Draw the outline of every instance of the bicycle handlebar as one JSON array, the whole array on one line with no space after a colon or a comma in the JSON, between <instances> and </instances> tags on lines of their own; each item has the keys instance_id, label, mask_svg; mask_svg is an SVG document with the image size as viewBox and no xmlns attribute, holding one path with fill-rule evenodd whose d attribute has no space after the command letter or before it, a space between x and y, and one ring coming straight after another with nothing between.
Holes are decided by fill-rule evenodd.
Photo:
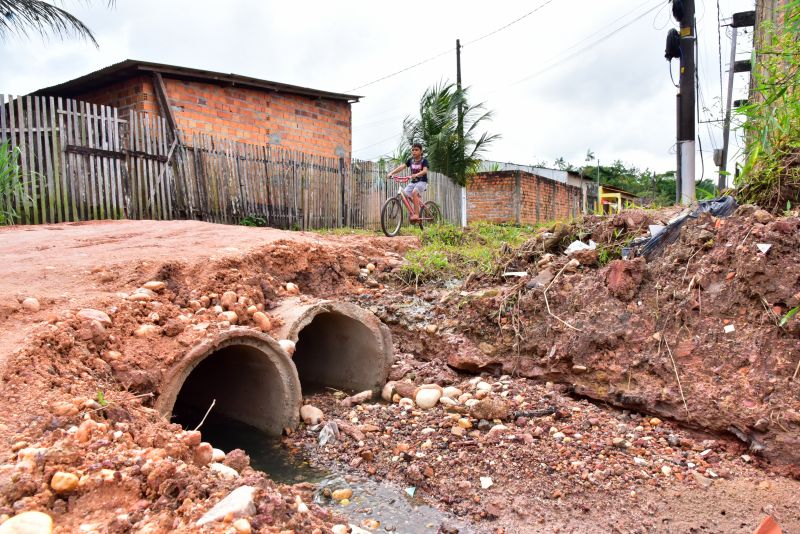
<instances>
[{"instance_id":1,"label":"bicycle handlebar","mask_svg":"<svg viewBox=\"0 0 800 534\"><path fill-rule=\"evenodd\" d=\"M403 176L397 177L399 176L392 176L393 180L398 183L404 183L408 182L411 178L411 176Z\"/></svg>"}]
</instances>

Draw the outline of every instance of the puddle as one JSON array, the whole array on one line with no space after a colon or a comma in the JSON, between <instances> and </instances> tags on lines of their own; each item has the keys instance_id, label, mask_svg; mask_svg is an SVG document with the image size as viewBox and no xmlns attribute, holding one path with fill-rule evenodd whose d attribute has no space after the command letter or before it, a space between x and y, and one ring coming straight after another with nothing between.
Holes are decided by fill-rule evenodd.
<instances>
[{"instance_id":1,"label":"puddle","mask_svg":"<svg viewBox=\"0 0 800 534\"><path fill-rule=\"evenodd\" d=\"M272 480L286 484L309 482L319 486L314 499L317 504L327 507L348 518L353 525L364 528L364 520L374 520L380 523L379 528L370 532L394 532L400 534L415 534L443 532L465 534L476 533L467 523L422 502L419 492L385 482L378 482L365 477L346 481L343 473L332 472L312 467L300 457L289 452L278 439L268 436L260 431L242 423L217 416L206 421L201 429L204 440L210 442L214 447L227 451L237 448L244 449L251 459L251 466L268 474ZM335 489L349 488L354 492L348 505L342 505L330 499L329 495Z\"/></svg>"}]
</instances>

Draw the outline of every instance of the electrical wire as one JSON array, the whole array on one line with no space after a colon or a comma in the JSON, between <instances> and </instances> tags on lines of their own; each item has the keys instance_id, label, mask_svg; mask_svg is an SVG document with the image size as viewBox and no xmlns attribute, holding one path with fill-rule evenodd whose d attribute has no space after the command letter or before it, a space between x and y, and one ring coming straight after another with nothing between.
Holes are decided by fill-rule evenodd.
<instances>
[{"instance_id":1,"label":"electrical wire","mask_svg":"<svg viewBox=\"0 0 800 534\"><path fill-rule=\"evenodd\" d=\"M717 22L718 44L718 53L719 69L720 91L720 99L722 103L724 99L723 67L722 58L722 53L721 24L722 26L721 17L720 2L721 1L717 0L716 4L717 8Z\"/></svg>"},{"instance_id":2,"label":"electrical wire","mask_svg":"<svg viewBox=\"0 0 800 534\"><path fill-rule=\"evenodd\" d=\"M605 34L599 38L591 42L568 55L562 58L555 56L551 59L545 62L554 62L554 64L524 77L518 80L495 89L486 94L492 94L504 89L509 88L529 80L562 65L578 56L583 52L604 41L609 39L619 32L625 29L654 11L661 6L663 1L659 0L658 4L626 23ZM585 39L564 50L566 51L578 46L585 41ZM644 2L643 5L650 2ZM595 35L600 32L595 32Z\"/></svg>"},{"instance_id":3,"label":"electrical wire","mask_svg":"<svg viewBox=\"0 0 800 534\"><path fill-rule=\"evenodd\" d=\"M349 90L347 92L352 92L369 86L379 82L403 73L446 55L451 53L452 49L447 50L427 58L412 65ZM505 25L464 44L473 44L485 39L502 31L526 18L535 13L554 1L555 0L545 0L542 4L520 17Z\"/></svg>"}]
</instances>

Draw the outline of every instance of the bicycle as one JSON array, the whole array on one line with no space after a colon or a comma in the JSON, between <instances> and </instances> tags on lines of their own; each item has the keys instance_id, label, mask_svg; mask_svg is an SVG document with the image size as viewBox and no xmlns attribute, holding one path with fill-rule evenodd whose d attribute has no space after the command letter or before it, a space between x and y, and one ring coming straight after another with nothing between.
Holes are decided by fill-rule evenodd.
<instances>
[{"instance_id":1,"label":"bicycle","mask_svg":"<svg viewBox=\"0 0 800 534\"><path fill-rule=\"evenodd\" d=\"M396 195L387 199L384 203L381 209L381 227L384 233L388 237L392 237L397 235L403 223L403 205L409 213L413 213L413 207L412 200L405 194L403 185L409 181L410 176L392 177L396 183L401 184ZM432 224L440 224L442 220L441 209L434 201L428 201L420 206L419 218L417 222L421 230L424 229L424 225L427 221Z\"/></svg>"}]
</instances>

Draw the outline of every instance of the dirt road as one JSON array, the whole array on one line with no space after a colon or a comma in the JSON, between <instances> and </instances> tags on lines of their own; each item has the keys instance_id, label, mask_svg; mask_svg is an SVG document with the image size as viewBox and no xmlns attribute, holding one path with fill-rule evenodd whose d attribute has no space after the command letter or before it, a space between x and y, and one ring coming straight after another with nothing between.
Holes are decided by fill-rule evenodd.
<instances>
[{"instance_id":1,"label":"dirt road","mask_svg":"<svg viewBox=\"0 0 800 534\"><path fill-rule=\"evenodd\" d=\"M165 262L196 263L204 260L213 261L232 256L239 256L279 241L349 247L355 239L365 240L355 236L324 236L314 233L285 231L276 229L223 225L194 221L100 221L53 225L0 227L0 307L0 362L4 361L30 334L36 325L67 307L76 308L126 289L126 280L132 285L136 274L152 265ZM34 313L24 313L20 306L20 300L26 297L37 298L42 309ZM395 239L398 245L412 242L414 238Z\"/></svg>"}]
</instances>

